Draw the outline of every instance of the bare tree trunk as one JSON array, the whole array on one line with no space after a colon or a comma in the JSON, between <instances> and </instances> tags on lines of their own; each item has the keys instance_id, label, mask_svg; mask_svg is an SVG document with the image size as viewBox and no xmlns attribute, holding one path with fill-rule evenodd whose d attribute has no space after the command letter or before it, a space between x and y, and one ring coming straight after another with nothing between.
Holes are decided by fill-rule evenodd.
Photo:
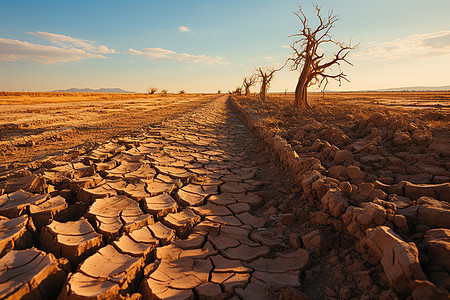
<instances>
[{"instance_id":1,"label":"bare tree trunk","mask_svg":"<svg viewBox=\"0 0 450 300\"><path fill-rule=\"evenodd\" d=\"M294 106L298 108L302 108L305 109L310 108L310 107L307 101L307 92L308 76L310 71L311 63L311 58L307 57L297 84L295 92L295 97Z\"/></svg>"},{"instance_id":2,"label":"bare tree trunk","mask_svg":"<svg viewBox=\"0 0 450 300\"><path fill-rule=\"evenodd\" d=\"M307 87L305 84L303 92L303 96L302 100L303 102L303 106L307 109L311 108L311 107L308 102L307 99Z\"/></svg>"},{"instance_id":3,"label":"bare tree trunk","mask_svg":"<svg viewBox=\"0 0 450 300\"><path fill-rule=\"evenodd\" d=\"M301 77L300 76L295 92L295 97L294 106L298 108L301 108L305 109L310 108L310 107L307 101L307 85L306 80L305 80Z\"/></svg>"},{"instance_id":4,"label":"bare tree trunk","mask_svg":"<svg viewBox=\"0 0 450 300\"><path fill-rule=\"evenodd\" d=\"M263 101L265 101L266 92L267 84L264 79L261 86L260 95L260 99Z\"/></svg>"},{"instance_id":5,"label":"bare tree trunk","mask_svg":"<svg viewBox=\"0 0 450 300\"><path fill-rule=\"evenodd\" d=\"M302 84L299 78L299 80L296 87L294 94L295 94L294 107L300 107L302 98Z\"/></svg>"}]
</instances>

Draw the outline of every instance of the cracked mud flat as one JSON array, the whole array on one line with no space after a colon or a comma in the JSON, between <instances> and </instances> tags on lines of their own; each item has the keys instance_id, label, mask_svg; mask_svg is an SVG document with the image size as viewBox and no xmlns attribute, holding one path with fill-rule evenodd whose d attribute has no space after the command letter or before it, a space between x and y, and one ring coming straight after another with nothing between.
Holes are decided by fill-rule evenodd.
<instances>
[{"instance_id":1,"label":"cracked mud flat","mask_svg":"<svg viewBox=\"0 0 450 300\"><path fill-rule=\"evenodd\" d=\"M95 142L102 142L116 135L134 131L144 126L160 122L168 117L178 115L190 110L201 104L213 99L217 95L196 95L192 94L180 95L169 94L165 95L113 94L73 94L67 93L62 95L54 93L29 93L35 96L19 95L14 96L0 96L0 171L10 164L33 160L40 156L71 148L83 143L87 138Z\"/></svg>"},{"instance_id":2,"label":"cracked mud flat","mask_svg":"<svg viewBox=\"0 0 450 300\"><path fill-rule=\"evenodd\" d=\"M86 144L58 156L50 157L4 172L0 188L0 229L1 233L0 288L2 298L65 299L335 299L394 299L398 296L390 287L382 266L378 261L365 262L356 248L357 239L330 226L309 221L307 207L297 200L303 195L301 184L281 169L279 159L269 147L249 131L227 101L227 97L221 97L177 118L141 130L132 134L119 136L98 145ZM383 236L383 232L373 232L373 236Z\"/></svg>"}]
</instances>

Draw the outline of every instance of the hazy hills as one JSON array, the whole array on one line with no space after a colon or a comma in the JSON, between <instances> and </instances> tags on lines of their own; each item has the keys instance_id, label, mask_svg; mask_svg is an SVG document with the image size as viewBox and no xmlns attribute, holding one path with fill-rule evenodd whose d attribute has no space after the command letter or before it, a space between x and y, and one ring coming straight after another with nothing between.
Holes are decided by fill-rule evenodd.
<instances>
[{"instance_id":1,"label":"hazy hills","mask_svg":"<svg viewBox=\"0 0 450 300\"><path fill-rule=\"evenodd\" d=\"M324 92L332 93L337 92L335 93L344 92L433 92L450 91L450 85L445 85L447 86L417 86L405 87L391 88L372 90L349 90L341 91L331 90L327 90ZM313 91L316 92L320 92L318 89L317 91Z\"/></svg>"},{"instance_id":2,"label":"hazy hills","mask_svg":"<svg viewBox=\"0 0 450 300\"><path fill-rule=\"evenodd\" d=\"M71 89L59 90L54 90L50 92L61 92L80 93L135 93L137 92L130 91L126 91L119 88L101 88L97 89L85 88L69 88Z\"/></svg>"},{"instance_id":3,"label":"hazy hills","mask_svg":"<svg viewBox=\"0 0 450 300\"><path fill-rule=\"evenodd\" d=\"M448 86L420 86L406 87L392 88L376 90L377 91L383 92L394 91L392 92L399 91L397 92L402 91L450 91L450 85L446 85Z\"/></svg>"}]
</instances>

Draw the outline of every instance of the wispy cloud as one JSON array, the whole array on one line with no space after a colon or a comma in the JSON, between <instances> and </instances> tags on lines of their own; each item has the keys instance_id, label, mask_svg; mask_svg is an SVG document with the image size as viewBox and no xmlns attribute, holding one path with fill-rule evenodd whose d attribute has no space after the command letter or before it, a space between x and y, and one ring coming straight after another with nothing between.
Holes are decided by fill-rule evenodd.
<instances>
[{"instance_id":1,"label":"wispy cloud","mask_svg":"<svg viewBox=\"0 0 450 300\"><path fill-rule=\"evenodd\" d=\"M37 31L29 33L47 40L54 44L53 46L29 43L29 42L5 38L0 38L0 61L12 62L19 61L30 61L43 63L47 64L74 61L91 58L106 58L105 54L117 53L113 50L103 45L99 45L97 42L73 38L68 36L57 34Z\"/></svg>"},{"instance_id":2,"label":"wispy cloud","mask_svg":"<svg viewBox=\"0 0 450 300\"><path fill-rule=\"evenodd\" d=\"M129 51L130 54L143 56L151 59L155 59L175 61L182 61L190 63L215 64L229 65L229 63L223 61L223 57L215 57L204 55L195 55L184 53L178 53L174 51L161 48L146 48L139 50L137 50L130 48Z\"/></svg>"},{"instance_id":3,"label":"wispy cloud","mask_svg":"<svg viewBox=\"0 0 450 300\"><path fill-rule=\"evenodd\" d=\"M79 39L64 35L52 33L36 31L37 32L30 32L28 33L41 38L49 40L50 42L59 46L63 48L71 48L75 47L76 48L83 49L89 52L106 54L111 53L116 53L115 50L109 48L103 45L98 45L98 43L94 41L85 40L83 39Z\"/></svg>"},{"instance_id":4,"label":"wispy cloud","mask_svg":"<svg viewBox=\"0 0 450 300\"><path fill-rule=\"evenodd\" d=\"M393 60L415 58L415 59L439 56L450 54L450 31L442 31L438 32L423 34L416 34L386 42L371 42L361 45L358 50L351 55L361 59L365 58L372 59Z\"/></svg>"},{"instance_id":5,"label":"wispy cloud","mask_svg":"<svg viewBox=\"0 0 450 300\"><path fill-rule=\"evenodd\" d=\"M31 61L45 63L49 64L53 63L75 61L90 58L107 58L100 53L90 53L84 50L75 48L69 48L69 49L53 46L48 46L36 44L32 44L27 42L10 39L0 38L0 61L10 62L21 61Z\"/></svg>"},{"instance_id":6,"label":"wispy cloud","mask_svg":"<svg viewBox=\"0 0 450 300\"><path fill-rule=\"evenodd\" d=\"M192 30L188 27L184 26L179 26L178 29L179 31L184 32L189 32Z\"/></svg>"},{"instance_id":7,"label":"wispy cloud","mask_svg":"<svg viewBox=\"0 0 450 300\"><path fill-rule=\"evenodd\" d=\"M267 56L268 57L264 57L264 59L269 60L273 60L273 57Z\"/></svg>"}]
</instances>

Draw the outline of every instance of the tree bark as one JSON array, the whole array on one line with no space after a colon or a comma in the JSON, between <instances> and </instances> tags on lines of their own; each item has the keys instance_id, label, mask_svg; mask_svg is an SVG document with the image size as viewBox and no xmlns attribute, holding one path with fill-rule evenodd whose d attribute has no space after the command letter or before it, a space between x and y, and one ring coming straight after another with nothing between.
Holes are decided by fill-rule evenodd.
<instances>
[{"instance_id":1,"label":"tree bark","mask_svg":"<svg viewBox=\"0 0 450 300\"><path fill-rule=\"evenodd\" d=\"M308 109L310 107L307 101L307 94L308 76L310 71L311 65L311 58L308 57L305 61L305 63L297 84L295 92L295 97L294 106L298 108Z\"/></svg>"},{"instance_id":2,"label":"tree bark","mask_svg":"<svg viewBox=\"0 0 450 300\"><path fill-rule=\"evenodd\" d=\"M260 95L260 99L263 101L265 101L266 92L267 86L266 88L267 84L264 79L261 86Z\"/></svg>"}]
</instances>

